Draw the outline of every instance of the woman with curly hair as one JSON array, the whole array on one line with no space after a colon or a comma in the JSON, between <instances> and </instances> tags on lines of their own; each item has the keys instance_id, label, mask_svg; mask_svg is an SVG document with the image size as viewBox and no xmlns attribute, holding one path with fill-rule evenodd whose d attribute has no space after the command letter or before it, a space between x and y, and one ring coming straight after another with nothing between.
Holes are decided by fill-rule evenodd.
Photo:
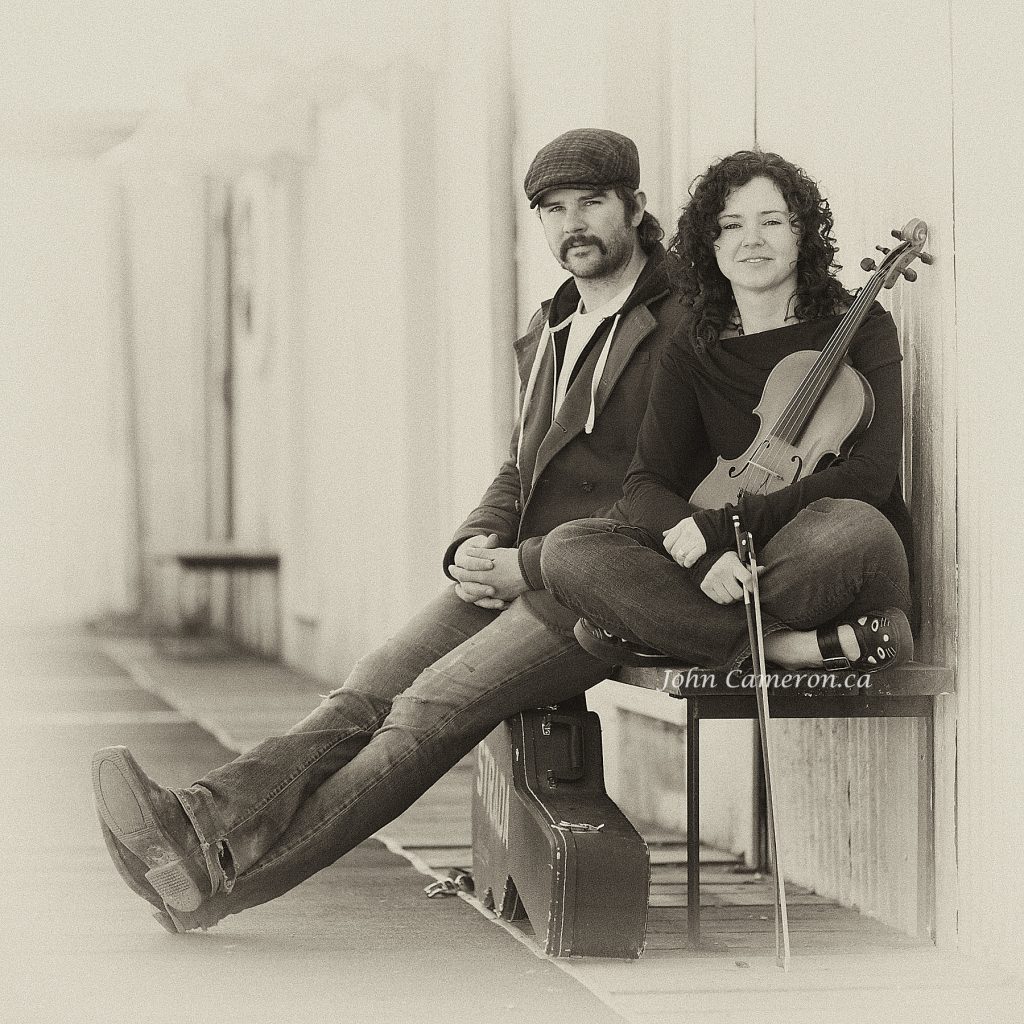
<instances>
[{"instance_id":1,"label":"woman with curly hair","mask_svg":"<svg viewBox=\"0 0 1024 1024\"><path fill-rule=\"evenodd\" d=\"M803 170L774 153L740 151L719 161L695 181L670 247L679 259L678 274L691 311L662 357L622 499L609 519L577 521L556 529L545 539L541 568L549 590L583 617L575 632L585 649L613 663L677 662L724 669L740 666L749 653L742 592L751 575L734 550L733 507L702 509L688 499L719 458L735 459L748 449L760 426L755 411L772 368L791 352L823 349L853 299L837 280L831 208ZM893 318L875 302L854 337L846 358L874 391L874 416L851 450L816 472L769 494L744 493L737 509L758 550L763 573L759 582L768 660L785 668L825 668L870 672L907 661L913 654L909 573L910 529L898 477L903 445L901 356Z\"/></svg>"}]
</instances>

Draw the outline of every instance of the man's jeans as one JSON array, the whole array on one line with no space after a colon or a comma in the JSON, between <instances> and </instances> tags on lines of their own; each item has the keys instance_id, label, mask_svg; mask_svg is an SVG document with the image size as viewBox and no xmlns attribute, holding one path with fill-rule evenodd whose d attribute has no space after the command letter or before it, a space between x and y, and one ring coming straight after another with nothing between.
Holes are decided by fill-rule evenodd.
<instances>
[{"instance_id":1,"label":"man's jeans","mask_svg":"<svg viewBox=\"0 0 1024 1024\"><path fill-rule=\"evenodd\" d=\"M561 702L577 695L604 678L608 666L585 653L570 635L559 635L538 619L521 599L499 614L465 603L449 588L416 616L399 634L359 662L346 682L286 735L271 738L184 790L176 792L198 832L217 890L196 913L179 915L190 926L207 926L226 916L278 896L332 862L399 815L504 719L524 709Z\"/></svg>"},{"instance_id":2,"label":"man's jeans","mask_svg":"<svg viewBox=\"0 0 1024 1024\"><path fill-rule=\"evenodd\" d=\"M712 668L738 667L750 653L743 601L721 606L704 594L690 572L674 562L659 545L656 549L644 531L612 520L594 519L565 523L546 536L542 556L542 572L547 588L565 605L616 636L651 647L686 664ZM910 614L911 602L906 553L894 528L876 508L856 500L824 498L810 504L776 534L757 555L764 570L758 581L766 635L783 629L806 630L867 611L897 607Z\"/></svg>"}]
</instances>

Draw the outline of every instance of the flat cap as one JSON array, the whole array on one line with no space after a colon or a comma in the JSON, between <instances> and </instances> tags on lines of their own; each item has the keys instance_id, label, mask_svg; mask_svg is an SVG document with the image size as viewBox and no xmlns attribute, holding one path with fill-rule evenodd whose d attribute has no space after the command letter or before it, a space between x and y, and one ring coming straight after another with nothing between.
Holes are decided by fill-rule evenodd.
<instances>
[{"instance_id":1,"label":"flat cap","mask_svg":"<svg viewBox=\"0 0 1024 1024\"><path fill-rule=\"evenodd\" d=\"M637 147L631 139L616 132L604 129L585 128L571 130L559 136L540 150L532 161L524 181L524 188L532 209L537 205L543 192L554 187L601 188L622 185L634 190L640 187L640 168Z\"/></svg>"}]
</instances>

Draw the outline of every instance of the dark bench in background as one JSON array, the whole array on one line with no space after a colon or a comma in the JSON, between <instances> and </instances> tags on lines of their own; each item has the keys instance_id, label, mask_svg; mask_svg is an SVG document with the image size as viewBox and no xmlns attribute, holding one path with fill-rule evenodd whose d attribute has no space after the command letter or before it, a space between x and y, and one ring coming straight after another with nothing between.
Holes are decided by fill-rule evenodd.
<instances>
[{"instance_id":1,"label":"dark bench in background","mask_svg":"<svg viewBox=\"0 0 1024 1024\"><path fill-rule=\"evenodd\" d=\"M189 579L196 578L200 581L203 591L200 614L203 626L209 629L214 579L218 574L226 577L225 609L226 629L229 636L244 646L261 654L273 657L280 655L281 635L280 557L277 552L237 546L227 542L208 542L173 554L179 570L178 596L179 612L183 622L196 619L195 613L189 614L186 592ZM262 614L253 625L253 610L259 603L254 591L261 577L269 582L269 624Z\"/></svg>"}]
</instances>

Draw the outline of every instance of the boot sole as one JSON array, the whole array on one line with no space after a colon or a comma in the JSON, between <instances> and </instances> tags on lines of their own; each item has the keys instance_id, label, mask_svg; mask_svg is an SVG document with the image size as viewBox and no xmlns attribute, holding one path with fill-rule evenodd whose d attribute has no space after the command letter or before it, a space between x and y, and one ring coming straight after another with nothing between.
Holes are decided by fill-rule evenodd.
<instances>
[{"instance_id":1,"label":"boot sole","mask_svg":"<svg viewBox=\"0 0 1024 1024\"><path fill-rule=\"evenodd\" d=\"M679 658L654 652L647 654L633 649L621 642L608 640L594 636L579 620L574 627L574 635L578 643L586 652L599 659L607 661L615 665L638 667L678 666L681 662Z\"/></svg>"},{"instance_id":2,"label":"boot sole","mask_svg":"<svg viewBox=\"0 0 1024 1024\"><path fill-rule=\"evenodd\" d=\"M98 751L92 759L92 780L97 811L112 835L147 866L146 880L168 907L185 912L197 911L203 900L203 894L187 870L178 847L163 830L138 779L139 768L125 747L112 747Z\"/></svg>"},{"instance_id":3,"label":"boot sole","mask_svg":"<svg viewBox=\"0 0 1024 1024\"><path fill-rule=\"evenodd\" d=\"M159 912L164 911L164 905L158 893L148 884L143 870L135 868L128 858L138 861L132 853L117 840L101 816L101 831L105 845L117 871L128 886L138 895L145 900Z\"/></svg>"}]
</instances>

